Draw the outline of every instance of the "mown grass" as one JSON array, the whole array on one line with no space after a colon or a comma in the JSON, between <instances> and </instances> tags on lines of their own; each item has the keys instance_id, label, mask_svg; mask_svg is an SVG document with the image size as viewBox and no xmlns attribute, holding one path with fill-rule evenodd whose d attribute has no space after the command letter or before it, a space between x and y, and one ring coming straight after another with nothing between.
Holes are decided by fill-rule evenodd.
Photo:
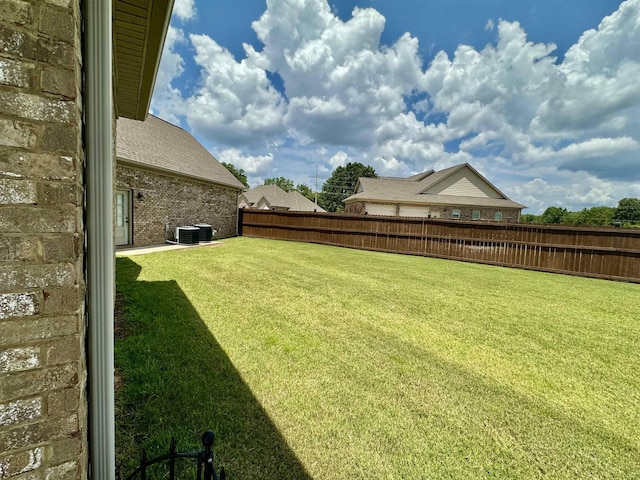
<instances>
[{"instance_id":1,"label":"mown grass","mask_svg":"<svg viewBox=\"0 0 640 480\"><path fill-rule=\"evenodd\" d=\"M239 238L225 241L224 247L182 250L117 259L117 286L125 304L124 332L116 344L116 365L123 382L117 393L118 460L127 470L136 464L138 444L155 454L163 452L173 434L182 448L198 448L197 439L204 429L213 428L217 436L215 451L228 473L239 479L322 478L640 478L640 285L636 285L440 260L257 239Z\"/></svg>"}]
</instances>

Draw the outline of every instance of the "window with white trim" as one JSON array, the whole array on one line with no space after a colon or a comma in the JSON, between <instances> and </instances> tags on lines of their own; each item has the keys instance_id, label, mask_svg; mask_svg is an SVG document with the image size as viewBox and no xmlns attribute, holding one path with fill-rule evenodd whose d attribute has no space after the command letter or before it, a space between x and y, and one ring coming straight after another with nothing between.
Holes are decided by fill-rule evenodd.
<instances>
[{"instance_id":1,"label":"window with white trim","mask_svg":"<svg viewBox=\"0 0 640 480\"><path fill-rule=\"evenodd\" d=\"M480 211L478 210L474 210L472 213L472 219L475 220L479 220L480 218Z\"/></svg>"},{"instance_id":2,"label":"window with white trim","mask_svg":"<svg viewBox=\"0 0 640 480\"><path fill-rule=\"evenodd\" d=\"M502 221L502 212L498 211L496 211L494 215L494 220L497 221Z\"/></svg>"},{"instance_id":3,"label":"window with white trim","mask_svg":"<svg viewBox=\"0 0 640 480\"><path fill-rule=\"evenodd\" d=\"M460 210L458 209L453 209L452 212L452 219L460 219Z\"/></svg>"}]
</instances>

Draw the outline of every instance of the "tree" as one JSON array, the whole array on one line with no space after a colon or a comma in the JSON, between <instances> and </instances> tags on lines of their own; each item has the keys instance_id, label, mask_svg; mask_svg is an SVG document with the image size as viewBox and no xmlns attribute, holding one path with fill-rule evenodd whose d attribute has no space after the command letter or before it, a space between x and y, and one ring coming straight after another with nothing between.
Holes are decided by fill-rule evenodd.
<instances>
[{"instance_id":1,"label":"tree","mask_svg":"<svg viewBox=\"0 0 640 480\"><path fill-rule=\"evenodd\" d=\"M220 163L229 171L247 188L249 188L249 183L248 185L247 177L244 170L236 168L233 164L224 162Z\"/></svg>"},{"instance_id":2,"label":"tree","mask_svg":"<svg viewBox=\"0 0 640 480\"><path fill-rule=\"evenodd\" d=\"M602 206L598 206L586 210L585 215L586 224L591 225L610 225L613 221L615 217L616 209L612 207Z\"/></svg>"},{"instance_id":3,"label":"tree","mask_svg":"<svg viewBox=\"0 0 640 480\"><path fill-rule=\"evenodd\" d=\"M315 201L315 195L311 188L304 184L298 184L296 188L297 191L301 194L308 199L312 201Z\"/></svg>"},{"instance_id":4,"label":"tree","mask_svg":"<svg viewBox=\"0 0 640 480\"><path fill-rule=\"evenodd\" d=\"M295 190L294 183L292 180L286 178L281 176L281 177L266 178L263 185L275 185L287 192Z\"/></svg>"},{"instance_id":5,"label":"tree","mask_svg":"<svg viewBox=\"0 0 640 480\"><path fill-rule=\"evenodd\" d=\"M615 208L603 206L597 206L599 207L586 208L578 212L569 212L564 217L562 221L563 224L577 225L610 225L615 215Z\"/></svg>"},{"instance_id":6,"label":"tree","mask_svg":"<svg viewBox=\"0 0 640 480\"><path fill-rule=\"evenodd\" d=\"M522 223L541 223L541 220L540 215L530 214L521 214L520 221Z\"/></svg>"},{"instance_id":7,"label":"tree","mask_svg":"<svg viewBox=\"0 0 640 480\"><path fill-rule=\"evenodd\" d=\"M569 213L566 208L559 207L555 206L550 206L543 212L540 218L542 223L551 224L561 224L565 216Z\"/></svg>"},{"instance_id":8,"label":"tree","mask_svg":"<svg viewBox=\"0 0 640 480\"><path fill-rule=\"evenodd\" d=\"M344 207L343 201L348 197L354 193L356 183L360 177L368 177L377 178L377 175L373 167L364 165L358 162L349 162L344 166L340 166L335 169L332 174L324 183L322 189L322 194L319 198L319 202L324 209L330 212L343 211Z\"/></svg>"},{"instance_id":9,"label":"tree","mask_svg":"<svg viewBox=\"0 0 640 480\"><path fill-rule=\"evenodd\" d=\"M640 198L623 198L618 202L618 206L615 210L615 216L616 220L628 222L640 222Z\"/></svg>"}]
</instances>

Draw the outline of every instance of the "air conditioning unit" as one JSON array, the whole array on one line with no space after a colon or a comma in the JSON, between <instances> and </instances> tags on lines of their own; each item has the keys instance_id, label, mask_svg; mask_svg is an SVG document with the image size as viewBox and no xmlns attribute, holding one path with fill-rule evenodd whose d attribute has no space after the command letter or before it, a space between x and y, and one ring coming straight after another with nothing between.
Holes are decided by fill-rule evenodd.
<instances>
[{"instance_id":1,"label":"air conditioning unit","mask_svg":"<svg viewBox=\"0 0 640 480\"><path fill-rule=\"evenodd\" d=\"M200 229L196 227L192 226L182 226L180 227L176 227L175 232L175 238L177 243L184 244L199 244L199 239Z\"/></svg>"},{"instance_id":2,"label":"air conditioning unit","mask_svg":"<svg viewBox=\"0 0 640 480\"><path fill-rule=\"evenodd\" d=\"M194 224L195 227L199 228L199 242L208 242L212 241L213 236L214 232L212 225L206 224Z\"/></svg>"}]
</instances>

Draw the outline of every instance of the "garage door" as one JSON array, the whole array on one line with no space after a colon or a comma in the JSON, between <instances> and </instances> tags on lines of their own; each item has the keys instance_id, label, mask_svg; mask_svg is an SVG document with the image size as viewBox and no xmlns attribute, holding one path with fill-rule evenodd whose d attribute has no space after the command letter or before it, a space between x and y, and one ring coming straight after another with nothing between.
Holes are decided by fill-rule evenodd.
<instances>
[{"instance_id":1,"label":"garage door","mask_svg":"<svg viewBox=\"0 0 640 480\"><path fill-rule=\"evenodd\" d=\"M429 214L429 208L424 206L411 206L401 205L399 213L400 216L409 217L427 217Z\"/></svg>"},{"instance_id":2,"label":"garage door","mask_svg":"<svg viewBox=\"0 0 640 480\"><path fill-rule=\"evenodd\" d=\"M395 216L396 212L396 205L380 204L366 204L366 211L368 215L378 215L391 216Z\"/></svg>"}]
</instances>

